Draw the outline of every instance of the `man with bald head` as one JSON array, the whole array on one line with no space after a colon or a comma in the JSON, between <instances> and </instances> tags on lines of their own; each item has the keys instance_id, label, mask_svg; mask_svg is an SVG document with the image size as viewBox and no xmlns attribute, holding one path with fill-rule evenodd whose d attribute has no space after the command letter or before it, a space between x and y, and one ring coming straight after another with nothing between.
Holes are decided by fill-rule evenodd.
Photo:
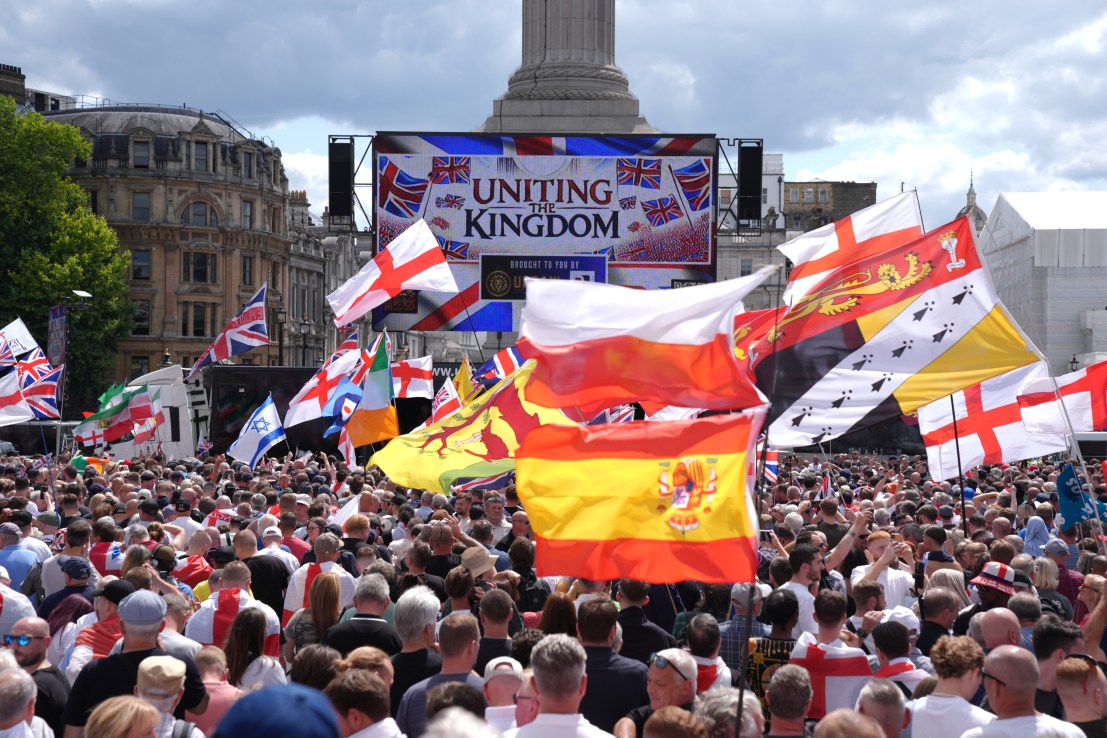
<instances>
[{"instance_id":1,"label":"man with bald head","mask_svg":"<svg viewBox=\"0 0 1107 738\"><path fill-rule=\"evenodd\" d=\"M982 675L990 708L998 718L986 726L973 728L963 733L961 738L1031 738L1038 735L1061 736L1065 738L1082 738L1084 733L1072 724L1038 712L1035 708L1035 696L1039 675L1038 663L1033 654L1018 646L1001 645L990 652L986 658Z\"/></svg>"},{"instance_id":2,"label":"man with bald head","mask_svg":"<svg viewBox=\"0 0 1107 738\"><path fill-rule=\"evenodd\" d=\"M1021 645L1021 627L1018 618L1010 609L1003 607L997 607L982 613L982 629L985 650L989 651L1003 645Z\"/></svg>"},{"instance_id":3,"label":"man with bald head","mask_svg":"<svg viewBox=\"0 0 1107 738\"><path fill-rule=\"evenodd\" d=\"M64 731L62 712L69 695L70 684L64 673L47 659L46 653L51 641L48 621L38 617L25 617L15 623L6 641L20 667L32 677L37 689L34 714L43 719L60 737Z\"/></svg>"}]
</instances>

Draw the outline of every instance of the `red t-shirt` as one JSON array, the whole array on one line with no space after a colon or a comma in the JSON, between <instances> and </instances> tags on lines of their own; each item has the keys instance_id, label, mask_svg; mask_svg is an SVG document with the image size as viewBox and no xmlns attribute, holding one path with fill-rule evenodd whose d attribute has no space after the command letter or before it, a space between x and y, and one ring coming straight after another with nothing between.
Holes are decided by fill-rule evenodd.
<instances>
[{"instance_id":1,"label":"red t-shirt","mask_svg":"<svg viewBox=\"0 0 1107 738\"><path fill-rule=\"evenodd\" d=\"M306 553L311 549L311 545L307 542L293 535L283 537L282 543L287 546L293 555L301 562Z\"/></svg>"}]
</instances>

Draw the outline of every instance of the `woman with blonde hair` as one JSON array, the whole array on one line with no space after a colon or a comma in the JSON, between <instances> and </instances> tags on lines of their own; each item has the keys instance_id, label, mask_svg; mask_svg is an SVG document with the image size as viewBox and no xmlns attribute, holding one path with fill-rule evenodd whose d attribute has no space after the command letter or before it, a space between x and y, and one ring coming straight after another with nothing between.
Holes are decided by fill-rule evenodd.
<instances>
[{"instance_id":1,"label":"woman with blonde hair","mask_svg":"<svg viewBox=\"0 0 1107 738\"><path fill-rule=\"evenodd\" d=\"M136 696L117 696L104 701L93 710L84 728L84 738L156 738L156 730L160 721L160 714L156 708Z\"/></svg>"},{"instance_id":2,"label":"woman with blonde hair","mask_svg":"<svg viewBox=\"0 0 1107 738\"><path fill-rule=\"evenodd\" d=\"M284 630L286 641L283 648L283 654L286 662L291 663L298 651L305 646L322 642L328 629L339 622L342 613L340 583L338 576L332 572L323 572L316 576L310 585L308 607L297 610L290 619Z\"/></svg>"},{"instance_id":3,"label":"woman with blonde hair","mask_svg":"<svg viewBox=\"0 0 1107 738\"><path fill-rule=\"evenodd\" d=\"M1059 583L1059 573L1057 564L1047 557L1035 559L1032 577L1032 582L1043 605L1043 614L1051 612L1060 616L1063 620L1071 621L1073 617L1073 606L1067 598L1060 594L1057 590Z\"/></svg>"},{"instance_id":4,"label":"woman with blonde hair","mask_svg":"<svg viewBox=\"0 0 1107 738\"><path fill-rule=\"evenodd\" d=\"M351 651L346 657L335 662L335 672L339 675L351 669L363 669L369 671L379 677L385 684L387 688L391 689L394 677L394 669L389 655L380 649L372 646L362 646Z\"/></svg>"},{"instance_id":5,"label":"woman with blonde hair","mask_svg":"<svg viewBox=\"0 0 1107 738\"><path fill-rule=\"evenodd\" d=\"M1085 603L1087 611L1080 624L1081 628L1085 627L1091 613L1095 608L1103 596L1105 583L1107 585L1107 578L1096 574L1088 574L1085 577L1078 594L1078 601Z\"/></svg>"}]
</instances>

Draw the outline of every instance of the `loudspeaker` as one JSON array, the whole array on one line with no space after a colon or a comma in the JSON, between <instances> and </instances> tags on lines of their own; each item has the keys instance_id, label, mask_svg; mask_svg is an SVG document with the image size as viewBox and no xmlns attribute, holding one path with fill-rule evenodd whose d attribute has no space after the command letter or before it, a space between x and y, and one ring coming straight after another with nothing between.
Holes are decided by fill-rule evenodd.
<instances>
[{"instance_id":1,"label":"loudspeaker","mask_svg":"<svg viewBox=\"0 0 1107 738\"><path fill-rule=\"evenodd\" d=\"M738 221L759 221L761 216L763 153L763 143L759 141L745 141L740 143L738 150Z\"/></svg>"},{"instance_id":2,"label":"loudspeaker","mask_svg":"<svg viewBox=\"0 0 1107 738\"><path fill-rule=\"evenodd\" d=\"M352 142L329 142L329 212L332 217L353 217L354 153L354 147Z\"/></svg>"}]
</instances>

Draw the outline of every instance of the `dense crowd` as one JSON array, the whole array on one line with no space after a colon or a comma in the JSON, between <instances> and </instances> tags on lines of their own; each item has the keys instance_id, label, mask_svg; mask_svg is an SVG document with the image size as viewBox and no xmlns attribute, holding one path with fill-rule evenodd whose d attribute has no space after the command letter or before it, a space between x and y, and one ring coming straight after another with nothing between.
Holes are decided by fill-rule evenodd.
<instances>
[{"instance_id":1,"label":"dense crowd","mask_svg":"<svg viewBox=\"0 0 1107 738\"><path fill-rule=\"evenodd\" d=\"M1055 481L1060 469L1047 461L981 469L961 485L930 480L920 459L843 454L832 458L783 457L777 483L761 491L757 582L656 585L630 579L608 582L536 575L534 535L513 486L443 495L397 487L376 469L352 470L323 456L281 460L252 470L219 457L174 461L146 458L94 464L78 457L55 469L30 458L5 458L0 481L0 736L120 738L289 735L364 738L398 736L617 736L625 738L796 736L841 737L1107 736L1107 680L1104 676L1107 564L1097 526L1060 520ZM1094 494L1104 493L1101 475L1086 480Z\"/></svg>"}]
</instances>

